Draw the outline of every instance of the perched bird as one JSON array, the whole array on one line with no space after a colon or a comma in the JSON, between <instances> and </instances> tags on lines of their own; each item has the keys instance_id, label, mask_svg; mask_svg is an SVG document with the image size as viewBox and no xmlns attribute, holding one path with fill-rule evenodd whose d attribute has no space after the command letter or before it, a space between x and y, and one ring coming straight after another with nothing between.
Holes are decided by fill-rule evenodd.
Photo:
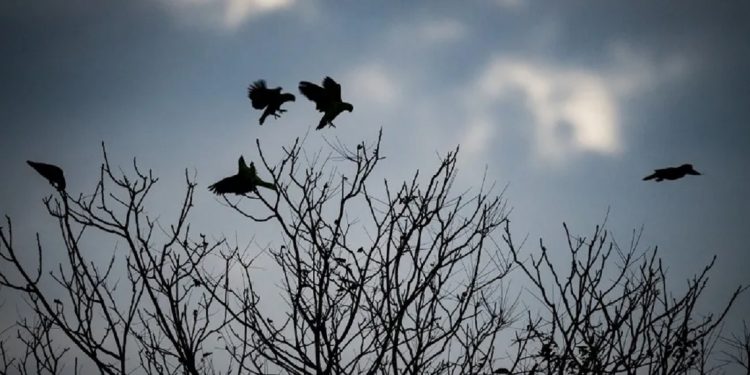
<instances>
[{"instance_id":1,"label":"perched bird","mask_svg":"<svg viewBox=\"0 0 750 375\"><path fill-rule=\"evenodd\" d=\"M286 112L286 110L280 108L286 101L295 101L295 97L293 94L280 92L283 88L279 87L272 89L267 88L265 80L258 80L248 87L248 97L251 101L252 105L255 109L265 109L259 120L260 125L262 125L269 114L275 117L273 118L278 118L280 113Z\"/></svg>"},{"instance_id":2,"label":"perched bird","mask_svg":"<svg viewBox=\"0 0 750 375\"><path fill-rule=\"evenodd\" d=\"M57 166L49 164L39 162L35 162L27 160L27 163L33 168L41 175L49 181L49 183L59 191L63 191L66 186L64 175L62 169Z\"/></svg>"},{"instance_id":3,"label":"perched bird","mask_svg":"<svg viewBox=\"0 0 750 375\"><path fill-rule=\"evenodd\" d=\"M672 167L661 169L657 169L650 175L643 178L644 181L649 180L656 179L657 183L663 180L676 180L681 178L688 174L693 175L702 175L693 168L692 164L684 164L678 167Z\"/></svg>"},{"instance_id":4,"label":"perched bird","mask_svg":"<svg viewBox=\"0 0 750 375\"><path fill-rule=\"evenodd\" d=\"M251 162L250 167L247 166L243 157L241 156L238 162L238 170L237 174L223 179L210 186L208 189L218 195L230 193L241 195L251 192L257 192L257 187L260 186L276 191L275 185L271 183L263 181L257 174L254 164Z\"/></svg>"},{"instance_id":5,"label":"perched bird","mask_svg":"<svg viewBox=\"0 0 750 375\"><path fill-rule=\"evenodd\" d=\"M316 110L324 113L316 129L321 129L328 124L332 127L336 127L332 122L339 114L345 110L353 112L353 105L342 101L341 96L341 86L330 77L326 77L323 81L323 88L317 85L306 81L300 82L299 89L302 94L310 100L316 103Z\"/></svg>"}]
</instances>

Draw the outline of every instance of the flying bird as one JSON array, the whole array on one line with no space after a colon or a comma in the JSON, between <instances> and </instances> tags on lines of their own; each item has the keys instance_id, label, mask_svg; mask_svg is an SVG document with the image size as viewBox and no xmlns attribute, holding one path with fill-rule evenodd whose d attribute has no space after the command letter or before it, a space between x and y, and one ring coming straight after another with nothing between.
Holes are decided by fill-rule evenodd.
<instances>
[{"instance_id":1,"label":"flying bird","mask_svg":"<svg viewBox=\"0 0 750 375\"><path fill-rule=\"evenodd\" d=\"M66 184L64 176L62 169L55 165L38 162L31 161L27 160L27 163L33 168L41 175L49 181L49 183L59 191L64 191Z\"/></svg>"},{"instance_id":2,"label":"flying bird","mask_svg":"<svg viewBox=\"0 0 750 375\"><path fill-rule=\"evenodd\" d=\"M299 87L300 92L311 101L315 102L317 110L324 113L316 129L317 130L324 128L327 124L334 128L335 126L332 122L339 114L345 110L351 112L353 111L353 105L342 101L341 96L341 86L330 77L325 77L322 87L307 81L300 82Z\"/></svg>"},{"instance_id":3,"label":"flying bird","mask_svg":"<svg viewBox=\"0 0 750 375\"><path fill-rule=\"evenodd\" d=\"M218 195L230 193L241 195L251 192L257 192L257 187L261 186L271 190L276 191L275 185L271 183L263 181L257 174L254 164L251 162L248 168L243 157L241 156L238 162L238 172L234 175L223 179L210 186L209 190Z\"/></svg>"},{"instance_id":4,"label":"flying bird","mask_svg":"<svg viewBox=\"0 0 750 375\"><path fill-rule=\"evenodd\" d=\"M287 111L281 108L282 104L288 101L295 101L295 96L290 93L281 93L282 87L277 87L270 90L266 85L265 80L258 80L248 87L248 97L252 104L253 108L260 110L266 108L259 120L260 125L262 126L267 116L271 115L275 118L279 118L279 114Z\"/></svg>"},{"instance_id":5,"label":"flying bird","mask_svg":"<svg viewBox=\"0 0 750 375\"><path fill-rule=\"evenodd\" d=\"M672 167L661 169L657 169L650 175L643 178L644 181L649 180L656 179L657 183L663 180L676 180L681 178L689 174L692 175L702 175L693 168L692 164L684 164L678 167Z\"/></svg>"}]
</instances>

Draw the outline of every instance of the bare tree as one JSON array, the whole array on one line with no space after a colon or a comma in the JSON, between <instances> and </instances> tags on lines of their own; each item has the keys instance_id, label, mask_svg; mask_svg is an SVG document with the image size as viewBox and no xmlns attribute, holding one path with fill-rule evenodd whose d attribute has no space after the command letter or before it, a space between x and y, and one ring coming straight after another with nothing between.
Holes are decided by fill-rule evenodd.
<instances>
[{"instance_id":1,"label":"bare tree","mask_svg":"<svg viewBox=\"0 0 750 375\"><path fill-rule=\"evenodd\" d=\"M227 267L217 276L203 272L201 282L221 292L214 294L232 318L226 338L233 359L244 373L261 374L270 366L282 372L297 374L406 374L473 374L493 371L498 333L509 326L511 301L506 300L502 283L511 267L488 237L507 220L503 199L486 194L482 186L477 193L452 195L451 188L456 172L456 151L443 157L436 171L421 185L418 172L411 181L394 188L386 181L381 184L368 181L381 158L379 137L374 145L358 144L354 150L337 143L331 155L307 157L299 142L285 150L280 163L269 165L258 142L263 163L278 187L278 193L260 194L252 207L242 206L244 202L226 198L226 203L244 217L259 223L268 223L281 233L281 245L269 250L279 268L286 308L269 315L262 310L264 291L257 290L252 271L239 252L226 257ZM239 268L241 281L227 280L235 272ZM331 164L335 164L334 172L326 174Z\"/></svg>"},{"instance_id":2,"label":"bare tree","mask_svg":"<svg viewBox=\"0 0 750 375\"><path fill-rule=\"evenodd\" d=\"M198 241L191 241L187 216L191 208L195 184L186 174L186 190L180 211L174 223L164 230L146 213L145 200L157 180L150 172L142 172L133 159L133 176L114 174L103 148L104 162L100 170L100 178L91 195L74 197L61 190L56 198L49 197L43 200L50 215L57 219L66 259L50 272L43 269L43 255L55 250L43 245L37 233L37 264L33 268L21 263L13 237L12 221L6 217L7 228L0 228L0 256L7 267L16 270L15 275L0 274L0 285L20 291L39 322L32 326L22 319L21 327L25 334L18 334L28 351L20 362L5 361L6 367L13 364L19 370L30 367L58 374L60 358L68 350L56 351L51 345L53 336L65 340L76 349L77 354L88 359L102 374L130 374L135 367L157 374L203 373L202 344L223 327L223 322L208 318L215 300L191 276L197 264L222 243L208 244L202 235ZM107 263L98 264L88 258L87 254L103 252L100 244L110 241L126 249L117 248ZM46 275L53 281L52 285L43 279Z\"/></svg>"},{"instance_id":3,"label":"bare tree","mask_svg":"<svg viewBox=\"0 0 750 375\"><path fill-rule=\"evenodd\" d=\"M576 374L627 373L669 374L708 373L717 368L708 362L721 323L732 305L744 288L739 287L731 295L726 305L715 315L700 316L696 310L697 302L705 290L708 280L708 273L714 264L715 258L700 273L689 280L685 293L675 297L670 291L662 262L657 256L657 249L641 252L638 248L639 233L635 234L628 249L620 248L603 227L597 226L590 238L574 236L564 224L567 241L566 249L554 249L557 254L567 253L570 267L562 267L551 259L547 246L540 240L541 254L524 259L507 226L504 239L516 264L531 282L531 292L543 309L538 315L528 314L526 327L516 334L517 353L513 368L517 373Z\"/></svg>"},{"instance_id":4,"label":"bare tree","mask_svg":"<svg viewBox=\"0 0 750 375\"><path fill-rule=\"evenodd\" d=\"M505 200L483 180L470 190L454 192L458 149L443 156L432 173L422 176L418 170L410 180L396 185L372 177L382 159L379 136L373 144L360 143L351 148L337 141L328 153L307 154L300 139L283 149L278 161L270 161L258 141L258 174L276 187L222 199L233 217L245 220L253 233L271 233L273 239L256 252L193 232L189 224L196 184L186 171L184 196L175 219L169 225L157 221L147 209L147 198L158 180L134 164L130 173L114 172L104 149L98 183L91 194L74 197L62 190L43 201L62 233L62 246L49 246L37 234L35 264L30 266L18 257L29 250L15 243L10 217L0 229L0 266L12 272L0 273L0 285L18 292L33 313L5 332L16 332L15 341L5 334L0 337L0 373L83 373L92 367L105 374L220 374L382 374L637 373L670 374L712 371L710 361L718 326L742 289L738 289L717 315L699 316L695 307L705 288L713 262L689 282L685 294L673 296L656 251L638 252L636 235L630 247L623 250L598 226L590 239L573 236L565 226L570 268L564 271L550 257L545 244L540 241L541 254L525 259L511 235ZM514 268L530 280L529 294L511 295L507 286ZM260 286L269 273L257 272L256 261L262 256L271 261L278 289ZM42 256L58 250L64 260L48 270ZM516 326L520 297L529 311L520 327ZM115 250L106 262L90 256L103 253L107 243Z\"/></svg>"},{"instance_id":5,"label":"bare tree","mask_svg":"<svg viewBox=\"0 0 750 375\"><path fill-rule=\"evenodd\" d=\"M750 374L750 330L744 320L741 334L731 333L727 336L720 339L728 346L722 353L726 356L725 361L729 364L740 366L745 374Z\"/></svg>"}]
</instances>

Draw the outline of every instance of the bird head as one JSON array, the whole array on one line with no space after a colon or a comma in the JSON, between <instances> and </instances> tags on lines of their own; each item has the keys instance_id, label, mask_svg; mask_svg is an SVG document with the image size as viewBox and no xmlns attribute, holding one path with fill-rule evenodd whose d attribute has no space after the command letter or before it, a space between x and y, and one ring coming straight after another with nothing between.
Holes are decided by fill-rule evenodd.
<instances>
[{"instance_id":1,"label":"bird head","mask_svg":"<svg viewBox=\"0 0 750 375\"><path fill-rule=\"evenodd\" d=\"M684 164L679 167L687 174L694 175L700 175L702 174L695 170L692 164Z\"/></svg>"},{"instance_id":2,"label":"bird head","mask_svg":"<svg viewBox=\"0 0 750 375\"><path fill-rule=\"evenodd\" d=\"M248 168L246 164L243 156L240 156L239 160L238 161L238 170L243 171L241 170L246 169Z\"/></svg>"},{"instance_id":3,"label":"bird head","mask_svg":"<svg viewBox=\"0 0 750 375\"><path fill-rule=\"evenodd\" d=\"M354 108L352 104L344 102L342 106L343 109L348 111L351 112L353 111L353 107Z\"/></svg>"},{"instance_id":4,"label":"bird head","mask_svg":"<svg viewBox=\"0 0 750 375\"><path fill-rule=\"evenodd\" d=\"M290 101L294 102L295 101L295 97L293 94L289 93L285 93L281 95L281 97L283 102Z\"/></svg>"}]
</instances>

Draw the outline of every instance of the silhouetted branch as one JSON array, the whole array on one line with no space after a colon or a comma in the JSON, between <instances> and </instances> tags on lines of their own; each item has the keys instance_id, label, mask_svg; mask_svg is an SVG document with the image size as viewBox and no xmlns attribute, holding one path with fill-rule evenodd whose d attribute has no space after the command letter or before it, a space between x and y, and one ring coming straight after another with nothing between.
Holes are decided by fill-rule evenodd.
<instances>
[{"instance_id":1,"label":"silhouetted branch","mask_svg":"<svg viewBox=\"0 0 750 375\"><path fill-rule=\"evenodd\" d=\"M417 175L394 192L385 181L382 195L373 194L369 178L383 156L379 153L381 135L372 147L361 143L354 148L334 147L334 155L306 155L297 141L278 164L269 163L258 143L262 163L279 188L277 196L270 200L263 195L255 196L253 212L269 212L252 216L237 203L232 205L240 214L282 232L282 245L269 251L281 271L283 295L288 307L282 315L268 316L260 307L264 297L254 287L253 275L238 254L227 258L222 277L206 275L208 285L227 287L217 297L234 320L225 339L238 366L249 373L264 374L268 364L288 373L478 373L492 368L497 334L509 325L513 301L506 300L501 282L509 270L509 264L501 258L488 238L506 219L504 201L481 192L475 195L450 195L451 186L456 173L457 152L447 154L436 171L423 186ZM241 282L227 280L235 272L241 273ZM365 214L353 214L356 208Z\"/></svg>"},{"instance_id":2,"label":"silhouetted branch","mask_svg":"<svg viewBox=\"0 0 750 375\"><path fill-rule=\"evenodd\" d=\"M35 365L53 374L66 349L57 356L51 345L50 332L54 329L64 335L81 354L90 359L102 374L130 374L133 368L142 368L151 373L205 373L204 343L215 340L225 321L212 319L214 300L192 276L207 256L216 250L224 241L209 244L202 234L198 242L192 240L187 219L192 203L195 184L186 173L186 191L177 219L166 229L162 228L146 213L145 200L158 180L152 174L141 170L133 159L133 175L113 171L103 145L103 162L99 178L92 194L75 198L62 192L57 199L48 198L44 201L50 215L57 219L66 252L65 261L47 274L65 294L54 297L54 289L42 287L42 243L37 235L38 260L34 273L19 262L12 239L12 224L7 218L7 231L0 231L1 245L0 257L16 271L18 278L13 280L7 275L0 275L0 284L23 292L39 322L39 329L20 322L32 339L22 341ZM95 244L109 238L125 246L125 252L115 251L106 263L100 263L91 251L98 250ZM124 258L126 268L114 267ZM142 363L131 361L139 355ZM155 232L159 227L162 233L159 237ZM29 367L28 360L22 366Z\"/></svg>"},{"instance_id":3,"label":"silhouetted branch","mask_svg":"<svg viewBox=\"0 0 750 375\"><path fill-rule=\"evenodd\" d=\"M505 241L513 256L514 261L531 282L534 294L544 308L537 318L529 316L526 328L516 335L517 354L513 369L520 372L533 368L544 373L566 373L593 374L643 371L653 374L681 374L692 370L704 374L712 368L706 361L706 355L713 347L710 341L729 309L743 289L736 289L718 315L698 316L695 307L708 282L708 272L714 265L714 260L688 282L688 289L681 297L670 294L661 260L657 256L657 249L639 254L637 250L639 235L635 236L629 248L623 251L602 227L597 226L590 238L575 237L564 224L567 241L567 250L570 255L570 266L566 268L555 265L545 244L540 240L540 254L525 260L521 258L519 248L514 244L509 228L506 224Z\"/></svg>"}]
</instances>

